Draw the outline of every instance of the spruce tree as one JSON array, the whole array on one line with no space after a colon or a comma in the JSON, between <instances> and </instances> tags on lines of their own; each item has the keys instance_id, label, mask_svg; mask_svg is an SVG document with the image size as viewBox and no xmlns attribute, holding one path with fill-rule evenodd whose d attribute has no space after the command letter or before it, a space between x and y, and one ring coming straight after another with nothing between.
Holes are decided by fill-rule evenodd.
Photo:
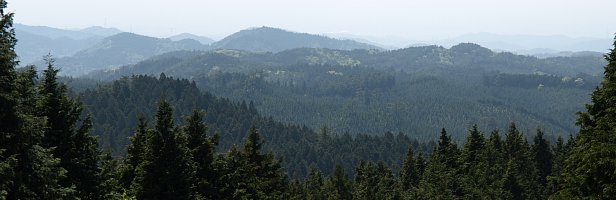
<instances>
[{"instance_id":1,"label":"spruce tree","mask_svg":"<svg viewBox=\"0 0 616 200\"><path fill-rule=\"evenodd\" d=\"M544 187L539 182L539 176L537 168L535 166L535 162L533 162L531 148L522 133L519 132L515 124L511 123L509 130L506 136L504 147L505 156L507 159L507 166L504 179L503 180L503 189L506 194L505 198L517 198L526 199L537 198L544 192Z\"/></svg>"},{"instance_id":2,"label":"spruce tree","mask_svg":"<svg viewBox=\"0 0 616 200\"><path fill-rule=\"evenodd\" d=\"M323 187L323 191L324 199L333 200L349 200L353 199L353 187L352 183L344 171L343 167L340 165L336 165L331 176L325 182Z\"/></svg>"},{"instance_id":3,"label":"spruce tree","mask_svg":"<svg viewBox=\"0 0 616 200\"><path fill-rule=\"evenodd\" d=\"M263 143L260 134L254 122L250 129L241 156L245 161L245 165L244 167L248 177L253 176L251 180L247 185L248 186L247 190L251 196L261 199L277 199L282 198L282 196L286 190L286 183L287 185L286 175L281 164L283 160L275 159L272 152L265 154L261 154Z\"/></svg>"},{"instance_id":4,"label":"spruce tree","mask_svg":"<svg viewBox=\"0 0 616 200\"><path fill-rule=\"evenodd\" d=\"M324 183L323 176L319 170L315 167L311 165L310 170L310 171L305 181L305 185L306 199L309 200L320 200L325 198L322 194L321 189L322 188Z\"/></svg>"},{"instance_id":5,"label":"spruce tree","mask_svg":"<svg viewBox=\"0 0 616 200\"><path fill-rule=\"evenodd\" d=\"M38 107L39 115L47 120L47 128L44 135L43 142L44 147L51 148L54 156L60 159L60 166L67 170L67 175L66 179L61 180L61 184L66 187L75 186L77 197L87 199L99 198L98 188L101 182L99 175L100 169L98 165L99 157L98 145L96 139L89 134L92 124L90 115L81 121L83 107L81 103L73 99L69 96L67 87L57 81L57 76L58 70L53 67L53 59L48 56L46 56L47 68L43 74L44 76L39 91L41 98L38 103Z\"/></svg>"},{"instance_id":6,"label":"spruce tree","mask_svg":"<svg viewBox=\"0 0 616 200\"><path fill-rule=\"evenodd\" d=\"M147 141L142 161L137 168L136 175L132 189L138 199L190 199L192 196L192 179L194 171L189 152L186 139L179 129L174 125L171 105L163 99L159 104L158 110L156 114L156 122L154 131L148 131Z\"/></svg>"},{"instance_id":7,"label":"spruce tree","mask_svg":"<svg viewBox=\"0 0 616 200\"><path fill-rule=\"evenodd\" d=\"M532 147L533 158L539 174L539 181L542 186L545 187L547 186L547 178L552 172L553 154L550 148L549 142L544 138L544 134L542 130L538 129L535 137L534 138L534 143Z\"/></svg>"},{"instance_id":8,"label":"spruce tree","mask_svg":"<svg viewBox=\"0 0 616 200\"><path fill-rule=\"evenodd\" d=\"M57 199L68 198L73 191L71 188L63 187L59 184L60 179L64 178L66 171L60 167L58 159L54 158L49 149L41 147L41 142L45 129L45 119L38 117L33 114L35 110L32 103L36 101L34 82L36 75L30 67L23 73L17 73L15 69L18 63L15 51L16 37L13 27L13 13L8 13L4 10L7 6L6 0L0 0L0 124L0 198L5 199Z\"/></svg>"},{"instance_id":9,"label":"spruce tree","mask_svg":"<svg viewBox=\"0 0 616 200\"><path fill-rule=\"evenodd\" d=\"M413 151L411 146L410 145L407 151L406 159L404 161L402 169L400 176L400 180L402 185L402 188L407 191L418 185L420 178L420 174L418 168L416 159L414 158Z\"/></svg>"},{"instance_id":10,"label":"spruce tree","mask_svg":"<svg viewBox=\"0 0 616 200\"><path fill-rule=\"evenodd\" d=\"M196 164L196 170L193 183L194 181L196 191L195 191L199 198L211 199L215 197L211 194L216 190L214 183L218 176L213 166L214 158L215 145L217 142L215 137L211 138L207 136L208 127L203 121L203 113L195 109L193 112L186 120L187 125L183 128L188 138L188 149L190 150L192 162Z\"/></svg>"},{"instance_id":11,"label":"spruce tree","mask_svg":"<svg viewBox=\"0 0 616 200\"><path fill-rule=\"evenodd\" d=\"M480 177L478 173L477 168L481 159L480 155L484 148L485 142L484 136L478 129L477 125L474 125L469 131L462 153L461 159L460 161L461 165L459 170L462 176L463 187L465 198L471 199L475 199L480 198L482 188L479 188L480 182Z\"/></svg>"},{"instance_id":12,"label":"spruce tree","mask_svg":"<svg viewBox=\"0 0 616 200\"><path fill-rule=\"evenodd\" d=\"M462 197L463 193L458 167L459 167L458 161L459 151L456 144L451 140L451 136L448 135L445 129L442 129L438 144L433 153L428 161L427 165L420 182L418 193L417 195L429 199L453 199Z\"/></svg>"},{"instance_id":13,"label":"spruce tree","mask_svg":"<svg viewBox=\"0 0 616 200\"><path fill-rule=\"evenodd\" d=\"M503 192L501 183L503 179L503 174L506 170L506 159L503 153L501 138L498 129L491 132L489 139L488 139L484 148L479 155L479 161L473 173L478 180L477 185L474 186L475 192L479 193L481 199L486 199L493 198L498 199L505 198L502 196Z\"/></svg>"},{"instance_id":14,"label":"spruce tree","mask_svg":"<svg viewBox=\"0 0 616 200\"><path fill-rule=\"evenodd\" d=\"M143 158L145 150L147 143L147 136L152 134L148 134L147 132L152 130L148 130L148 124L146 120L142 115L138 119L138 125L133 136L130 139L130 143L127 149L127 154L125 159L121 166L120 173L120 178L119 182L124 189L130 189L131 186L135 178L138 165L144 161ZM127 193L135 194L132 192L127 190Z\"/></svg>"},{"instance_id":15,"label":"spruce tree","mask_svg":"<svg viewBox=\"0 0 616 200\"><path fill-rule=\"evenodd\" d=\"M609 62L605 67L604 78L601 84L592 94L591 99L591 103L586 105L586 112L582 112L578 113L578 125L580 125L580 130L576 140L575 146L565 163L565 167L559 182L560 186L558 191L554 196L555 198L566 199L579 198L616 199L616 128L616 80L616 37L613 46L615 47L604 58Z\"/></svg>"}]
</instances>

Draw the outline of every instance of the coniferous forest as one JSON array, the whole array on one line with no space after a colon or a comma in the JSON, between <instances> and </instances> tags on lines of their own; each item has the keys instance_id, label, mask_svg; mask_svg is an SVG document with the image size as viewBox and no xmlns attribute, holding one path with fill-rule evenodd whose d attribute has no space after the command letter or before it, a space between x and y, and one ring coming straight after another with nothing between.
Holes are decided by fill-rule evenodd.
<instances>
[{"instance_id":1,"label":"coniferous forest","mask_svg":"<svg viewBox=\"0 0 616 200\"><path fill-rule=\"evenodd\" d=\"M213 94L225 88L212 86L234 80L250 81L241 74L229 73L217 77L226 80L214 80L174 78L163 73L157 76L141 75L124 76L114 81L94 86L76 81L67 83L53 57L47 55L42 73L36 66L20 67L15 48L17 41L13 23L14 13L6 12L7 1L0 1L0 199L615 199L616 193L616 46L606 56L603 78L590 96L590 101L577 116L578 131L570 135L547 133L540 128L530 132L517 128L521 125L511 122L507 128L484 131L477 125L471 125L463 136L454 136L443 127L435 140L419 139L401 131L374 134L338 132L326 125L316 130L300 123L282 122L261 113L253 101L235 101L240 98L224 98ZM534 87L538 84L566 89L580 86L579 82L562 82L559 76L495 74L482 79L486 85L512 85L516 87ZM369 88L393 88L395 76L376 73L370 69L363 69L369 76L359 75L347 82L359 82ZM304 92L319 95L354 93L358 90L351 85L326 88L324 79L322 88ZM256 80L243 85L258 88L267 82ZM285 88L284 84L278 83L274 86ZM300 64L295 67L309 67ZM211 89L213 93L201 89Z\"/></svg>"}]
</instances>

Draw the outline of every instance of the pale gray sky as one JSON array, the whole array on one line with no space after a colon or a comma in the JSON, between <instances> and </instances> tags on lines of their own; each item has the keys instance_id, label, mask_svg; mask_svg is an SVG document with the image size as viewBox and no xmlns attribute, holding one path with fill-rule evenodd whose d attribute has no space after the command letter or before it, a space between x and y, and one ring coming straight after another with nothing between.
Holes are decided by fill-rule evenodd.
<instances>
[{"instance_id":1,"label":"pale gray sky","mask_svg":"<svg viewBox=\"0 0 616 200\"><path fill-rule=\"evenodd\" d=\"M361 35L383 36L394 36L417 40L432 40L448 38L468 33L485 32L504 34L562 35L574 37L590 37L611 38L616 30L616 0L425 0L421 1L409 0L274 0L223 0L217 1L201 0L10 0L8 10L16 13L15 22L30 25L41 25L64 28L82 28L95 25L119 28L123 30L152 36L163 37L185 32L208 36L223 36L242 29L260 26L272 26L299 32L317 33L328 33L345 32Z\"/></svg>"}]
</instances>

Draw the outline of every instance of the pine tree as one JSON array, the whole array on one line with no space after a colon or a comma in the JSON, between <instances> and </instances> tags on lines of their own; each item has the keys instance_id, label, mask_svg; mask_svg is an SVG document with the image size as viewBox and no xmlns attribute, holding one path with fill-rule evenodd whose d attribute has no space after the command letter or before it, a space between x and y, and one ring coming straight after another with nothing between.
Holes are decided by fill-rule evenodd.
<instances>
[{"instance_id":1,"label":"pine tree","mask_svg":"<svg viewBox=\"0 0 616 200\"><path fill-rule=\"evenodd\" d=\"M214 184L215 180L218 179L218 175L214 169L213 165L214 159L214 146L217 142L216 137L212 138L208 137L207 134L208 129L206 124L203 121L203 116L202 112L195 110L186 120L187 125L183 128L188 138L188 149L191 151L192 159L196 166L195 180L194 180L197 198L202 198L211 199L215 197L211 193L216 190Z\"/></svg>"},{"instance_id":2,"label":"pine tree","mask_svg":"<svg viewBox=\"0 0 616 200\"><path fill-rule=\"evenodd\" d=\"M407 191L418 185L420 178L420 174L418 169L417 162L414 157L412 148L410 145L407 152L406 158L403 164L402 170L400 175L400 179L402 186L403 189Z\"/></svg>"},{"instance_id":3,"label":"pine tree","mask_svg":"<svg viewBox=\"0 0 616 200\"><path fill-rule=\"evenodd\" d=\"M585 106L588 111L578 113L579 117L577 122L580 127L580 131L577 137L575 146L565 163L565 167L560 182L559 191L553 197L563 199L582 198L612 199L616 199L616 129L616 97L616 64L616 37L613 46L615 47L604 57L608 62L605 68L604 78L600 86L593 92L591 97L592 103Z\"/></svg>"},{"instance_id":4,"label":"pine tree","mask_svg":"<svg viewBox=\"0 0 616 200\"><path fill-rule=\"evenodd\" d=\"M270 152L266 154L261 154L263 142L257 128L254 122L249 131L242 154L242 158L246 160L245 165L249 174L248 176L254 176L251 182L248 183L248 190L251 196L261 199L281 199L286 190L286 183L287 185L286 175L281 165L282 160L275 159L273 154Z\"/></svg>"},{"instance_id":5,"label":"pine tree","mask_svg":"<svg viewBox=\"0 0 616 200\"><path fill-rule=\"evenodd\" d=\"M60 181L64 187L76 186L77 197L87 199L93 199L99 197L98 188L101 182L99 175L100 169L98 165L100 152L98 150L97 142L95 138L89 134L92 124L90 115L83 120L80 120L82 113L82 104L69 96L66 86L57 82L57 76L58 70L53 67L53 59L48 56L46 59L47 63L47 68L44 72L44 78L40 87L39 92L42 97L38 103L39 116L46 118L48 127L44 135L43 142L44 147L51 148L54 156L60 159L60 166L67 170L67 178ZM81 121L81 126L77 125Z\"/></svg>"},{"instance_id":6,"label":"pine tree","mask_svg":"<svg viewBox=\"0 0 616 200\"><path fill-rule=\"evenodd\" d=\"M442 129L438 145L429 159L419 185L418 196L429 199L453 199L463 197L463 191L461 185L460 175L458 169L459 165L458 163L459 151L456 144L452 141L450 136L447 133L445 129Z\"/></svg>"},{"instance_id":7,"label":"pine tree","mask_svg":"<svg viewBox=\"0 0 616 200\"><path fill-rule=\"evenodd\" d=\"M193 166L185 137L178 128L174 125L171 105L163 99L159 104L158 110L156 114L156 123L154 131L148 131L147 141L142 161L137 168L136 175L132 189L135 193L138 199L188 199L192 197L192 188Z\"/></svg>"},{"instance_id":8,"label":"pine tree","mask_svg":"<svg viewBox=\"0 0 616 200\"><path fill-rule=\"evenodd\" d=\"M103 181L100 186L99 191L102 195L100 195L99 199L104 199L108 200L121 199L123 191L122 190L122 185L120 184L121 170L121 166L120 159L113 158L110 151L106 151L102 156L102 159L100 176Z\"/></svg>"},{"instance_id":9,"label":"pine tree","mask_svg":"<svg viewBox=\"0 0 616 200\"><path fill-rule=\"evenodd\" d=\"M380 176L381 175L377 170L373 163L365 161L361 161L359 165L356 169L355 182L355 188L353 196L357 199L367 200L376 199L376 194L379 188L377 186L379 182Z\"/></svg>"},{"instance_id":10,"label":"pine tree","mask_svg":"<svg viewBox=\"0 0 616 200\"><path fill-rule=\"evenodd\" d=\"M398 181L394 176L392 171L382 162L379 162L376 167L376 171L378 172L379 181L378 179L376 194L375 195L375 199L392 200L398 200L402 199L402 189Z\"/></svg>"},{"instance_id":11,"label":"pine tree","mask_svg":"<svg viewBox=\"0 0 616 200\"><path fill-rule=\"evenodd\" d=\"M333 174L328 178L324 184L323 189L323 195L326 197L323 199L334 200L349 200L353 199L353 187L352 183L344 171L343 167L340 165L336 165L333 171Z\"/></svg>"},{"instance_id":12,"label":"pine tree","mask_svg":"<svg viewBox=\"0 0 616 200\"><path fill-rule=\"evenodd\" d=\"M310 170L310 171L305 181L305 185L306 199L309 200L320 200L325 198L322 194L321 189L322 188L324 184L323 177L321 173L316 167L312 166L311 165Z\"/></svg>"},{"instance_id":13,"label":"pine tree","mask_svg":"<svg viewBox=\"0 0 616 200\"><path fill-rule=\"evenodd\" d=\"M66 171L60 167L58 159L54 158L49 150L40 146L46 124L44 119L33 115L35 109L31 103L36 101L34 84L35 74L31 67L23 73L18 73L14 70L18 63L15 51L16 40L13 26L13 13L7 13L3 10L8 6L6 0L0 0L0 124L0 198L5 199L59 199L66 198L74 191L70 188L63 187L59 184L59 180L65 177Z\"/></svg>"},{"instance_id":14,"label":"pine tree","mask_svg":"<svg viewBox=\"0 0 616 200\"><path fill-rule=\"evenodd\" d=\"M480 198L485 199L495 198L496 199L503 199L502 193L504 193L502 188L503 172L506 171L506 159L503 153L501 138L498 129L491 132L489 139L488 139L484 148L479 155L479 162L474 172L478 179L478 183L474 188L478 190L474 191L480 194Z\"/></svg>"},{"instance_id":15,"label":"pine tree","mask_svg":"<svg viewBox=\"0 0 616 200\"><path fill-rule=\"evenodd\" d=\"M552 172L553 154L550 148L550 144L548 142L544 137L544 133L538 128L537 133L534 139L534 143L532 147L534 161L538 171L539 175L539 181L542 186L545 187L547 186L547 178Z\"/></svg>"},{"instance_id":16,"label":"pine tree","mask_svg":"<svg viewBox=\"0 0 616 200\"><path fill-rule=\"evenodd\" d=\"M484 148L485 142L484 136L478 129L477 125L474 125L470 131L469 129L469 134L467 137L462 153L460 170L461 170L463 187L465 198L472 199L476 199L480 198L482 188L479 188L480 183L480 179L479 172L475 170L478 166L480 161L480 155Z\"/></svg>"},{"instance_id":17,"label":"pine tree","mask_svg":"<svg viewBox=\"0 0 616 200\"><path fill-rule=\"evenodd\" d=\"M147 136L153 134L148 134L149 129L148 128L148 124L144 117L140 116L138 119L139 123L137 128L134 134L130 139L130 143L127 149L127 154L125 159L121 166L120 173L120 182L121 186L125 189L129 189L133 183L136 176L136 169L140 163L144 162L143 158L145 150L147 143ZM127 193L133 194L135 193L131 191L127 191Z\"/></svg>"},{"instance_id":18,"label":"pine tree","mask_svg":"<svg viewBox=\"0 0 616 200\"><path fill-rule=\"evenodd\" d=\"M507 166L504 179L503 180L503 189L506 194L504 198L510 198L528 199L540 197L544 190L544 187L539 182L539 177L537 169L533 161L530 147L524 136L517 130L516 125L512 123L506 136L504 147L505 156L507 159Z\"/></svg>"}]
</instances>

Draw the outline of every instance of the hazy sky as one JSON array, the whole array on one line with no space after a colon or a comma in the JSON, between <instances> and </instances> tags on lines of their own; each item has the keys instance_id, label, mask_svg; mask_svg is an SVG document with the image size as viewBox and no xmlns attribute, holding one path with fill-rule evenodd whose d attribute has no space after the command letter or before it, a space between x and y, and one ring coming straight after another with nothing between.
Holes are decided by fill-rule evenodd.
<instances>
[{"instance_id":1,"label":"hazy sky","mask_svg":"<svg viewBox=\"0 0 616 200\"><path fill-rule=\"evenodd\" d=\"M425 0L421 1L407 0L313 0L309 1L287 0L222 0L218 1L200 0L8 0L9 6L8 10L16 13L15 22L31 25L41 25L64 28L82 28L95 25L120 28L124 30L152 36L163 37L185 32L208 36L222 36L245 28L261 26L272 26L299 32L321 33L347 32L359 35L386 36L394 36L417 40L431 40L448 38L468 33L485 32L507 34L563 35L574 37L612 37L616 29L616 0Z\"/></svg>"}]
</instances>

